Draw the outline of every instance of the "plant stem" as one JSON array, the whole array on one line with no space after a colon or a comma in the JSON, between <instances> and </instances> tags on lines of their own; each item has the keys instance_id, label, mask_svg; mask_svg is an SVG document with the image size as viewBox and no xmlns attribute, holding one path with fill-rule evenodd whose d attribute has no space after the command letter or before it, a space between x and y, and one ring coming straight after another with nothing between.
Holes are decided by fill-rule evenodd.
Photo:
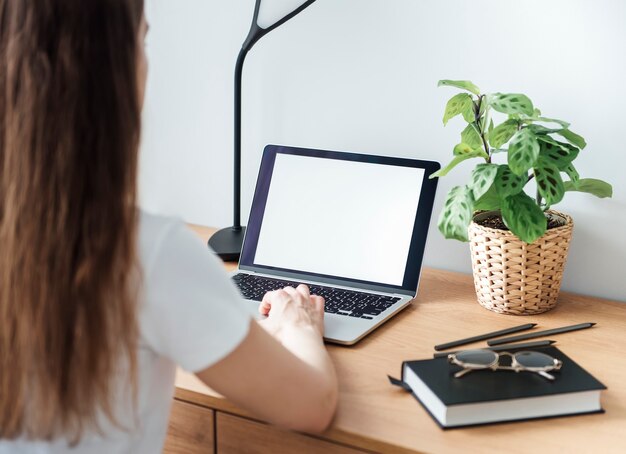
<instances>
[{"instance_id":1,"label":"plant stem","mask_svg":"<svg viewBox=\"0 0 626 454\"><path fill-rule=\"evenodd\" d=\"M485 136L483 128L481 127L480 118L480 111L484 95L479 95L478 102L476 106L475 113L475 122L477 126L483 145L485 151L488 157L487 159L487 163L491 163L491 154ZM485 125L487 124L488 116L488 106L485 110Z\"/></svg>"}]
</instances>

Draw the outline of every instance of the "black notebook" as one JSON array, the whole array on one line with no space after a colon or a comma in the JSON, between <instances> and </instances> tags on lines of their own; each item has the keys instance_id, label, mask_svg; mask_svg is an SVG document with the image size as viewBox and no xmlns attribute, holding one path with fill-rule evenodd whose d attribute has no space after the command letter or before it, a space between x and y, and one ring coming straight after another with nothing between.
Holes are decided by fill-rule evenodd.
<instances>
[{"instance_id":1,"label":"black notebook","mask_svg":"<svg viewBox=\"0 0 626 454\"><path fill-rule=\"evenodd\" d=\"M454 373L460 370L460 366L450 365L446 358L442 358L404 362L402 368L402 380L409 387L413 394L442 428L449 428L521 420L580 414L603 412L600 402L600 391L607 388L554 346L537 350L563 361L561 371L551 373L557 378L552 382L535 373L525 372L481 370L472 372L460 378L455 378Z\"/></svg>"}]
</instances>

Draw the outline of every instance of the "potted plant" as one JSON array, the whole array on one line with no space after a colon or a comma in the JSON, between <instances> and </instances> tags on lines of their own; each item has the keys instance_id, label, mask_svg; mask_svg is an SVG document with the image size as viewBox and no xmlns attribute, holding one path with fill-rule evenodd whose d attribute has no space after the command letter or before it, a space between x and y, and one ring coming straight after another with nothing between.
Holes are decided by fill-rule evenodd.
<instances>
[{"instance_id":1,"label":"potted plant","mask_svg":"<svg viewBox=\"0 0 626 454\"><path fill-rule=\"evenodd\" d=\"M443 177L461 162L471 159L480 161L474 168L466 185L453 187L448 194L437 225L445 237L470 242L474 280L478 300L485 308L499 313L523 315L537 314L551 309L556 305L573 226L571 216L550 209L562 200L567 191L587 192L598 197L612 197L612 187L604 181L580 177L573 163L586 144L584 138L571 131L567 122L543 116L526 95L497 93L483 94L471 81L441 80L438 85L455 87L463 90L447 102L443 119L444 126L452 117L461 116L467 124L461 133L461 141L453 149L453 160L430 177ZM496 116L503 117L494 123Z\"/></svg>"}]
</instances>

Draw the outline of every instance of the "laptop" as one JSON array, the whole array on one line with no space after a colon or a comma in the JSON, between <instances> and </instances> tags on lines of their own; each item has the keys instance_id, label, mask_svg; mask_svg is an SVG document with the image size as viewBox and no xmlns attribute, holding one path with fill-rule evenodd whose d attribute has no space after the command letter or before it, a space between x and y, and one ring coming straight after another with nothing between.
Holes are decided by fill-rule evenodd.
<instances>
[{"instance_id":1,"label":"laptop","mask_svg":"<svg viewBox=\"0 0 626 454\"><path fill-rule=\"evenodd\" d=\"M427 177L441 167L437 162L391 157L268 145L264 150L239 264L232 277L252 311L258 315L258 305L266 292L303 283L309 286L311 293L325 297L325 340L347 345L355 343L407 306L416 295L437 182Z\"/></svg>"}]
</instances>

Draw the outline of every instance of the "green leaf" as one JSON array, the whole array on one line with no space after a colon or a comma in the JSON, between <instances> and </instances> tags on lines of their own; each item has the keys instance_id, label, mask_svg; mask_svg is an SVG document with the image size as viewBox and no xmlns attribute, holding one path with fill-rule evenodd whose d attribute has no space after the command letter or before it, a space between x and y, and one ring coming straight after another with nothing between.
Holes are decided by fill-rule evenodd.
<instances>
[{"instance_id":1,"label":"green leaf","mask_svg":"<svg viewBox=\"0 0 626 454\"><path fill-rule=\"evenodd\" d=\"M475 201L474 206L474 210L486 210L490 211L495 210L500 210L501 206L501 199L494 185L492 185L479 199Z\"/></svg>"},{"instance_id":2,"label":"green leaf","mask_svg":"<svg viewBox=\"0 0 626 454\"><path fill-rule=\"evenodd\" d=\"M498 172L498 164L483 163L482 164L478 164L472 172L470 182L468 186L472 191L474 200L477 200L485 194L489 189L491 187Z\"/></svg>"},{"instance_id":3,"label":"green leaf","mask_svg":"<svg viewBox=\"0 0 626 454\"><path fill-rule=\"evenodd\" d=\"M432 174L431 174L429 178L442 177L446 175L451 170L455 167L460 163L468 159L472 158L479 157L487 159L487 154L481 150L472 151L462 154L455 156L451 162L445 167Z\"/></svg>"},{"instance_id":4,"label":"green leaf","mask_svg":"<svg viewBox=\"0 0 626 454\"><path fill-rule=\"evenodd\" d=\"M540 136L538 138L540 145L540 160L552 165L556 166L559 170L563 170L575 160L578 155L579 151L577 148L556 141L548 136Z\"/></svg>"},{"instance_id":5,"label":"green leaf","mask_svg":"<svg viewBox=\"0 0 626 454\"><path fill-rule=\"evenodd\" d=\"M578 150L577 148L570 144L565 142L561 142L556 140L552 137L549 135L539 135L541 136L537 136L537 139L543 142L545 142L562 149L568 151L574 149Z\"/></svg>"},{"instance_id":6,"label":"green leaf","mask_svg":"<svg viewBox=\"0 0 626 454\"><path fill-rule=\"evenodd\" d=\"M449 239L456 239L462 241L468 241L468 226L472 217L472 213L473 201L470 189L466 186L456 186L451 189L448 194L438 221L438 225L439 229L444 236Z\"/></svg>"},{"instance_id":7,"label":"green leaf","mask_svg":"<svg viewBox=\"0 0 626 454\"><path fill-rule=\"evenodd\" d=\"M569 181L564 183L565 191L575 191L588 193L600 198L610 198L613 194L612 186L608 183L601 180L589 178L581 179L576 183Z\"/></svg>"},{"instance_id":8,"label":"green leaf","mask_svg":"<svg viewBox=\"0 0 626 454\"><path fill-rule=\"evenodd\" d=\"M560 142L548 135L539 135L541 136L537 136L537 139L544 142L549 143L557 147L559 147L565 150L567 150L572 146L568 144L563 142Z\"/></svg>"},{"instance_id":9,"label":"green leaf","mask_svg":"<svg viewBox=\"0 0 626 454\"><path fill-rule=\"evenodd\" d=\"M494 185L500 197L503 198L520 193L528 180L527 175L525 174L520 176L513 173L510 169L508 165L500 165L498 171Z\"/></svg>"},{"instance_id":10,"label":"green leaf","mask_svg":"<svg viewBox=\"0 0 626 454\"><path fill-rule=\"evenodd\" d=\"M520 94L511 94L495 93L489 97L489 103L493 108L495 110L507 114L524 114L530 116L532 116L534 112L534 108L531 100L526 95Z\"/></svg>"},{"instance_id":11,"label":"green leaf","mask_svg":"<svg viewBox=\"0 0 626 454\"><path fill-rule=\"evenodd\" d=\"M553 205L561 201L564 195L564 185L557 167L553 165L541 161L539 166L534 168L535 179L537 184L537 188L540 194L545 200L547 205Z\"/></svg>"},{"instance_id":12,"label":"green leaf","mask_svg":"<svg viewBox=\"0 0 626 454\"><path fill-rule=\"evenodd\" d=\"M464 155L473 152L474 150L472 147L465 143L460 143L454 146L453 153L455 156L460 155Z\"/></svg>"},{"instance_id":13,"label":"green leaf","mask_svg":"<svg viewBox=\"0 0 626 454\"><path fill-rule=\"evenodd\" d=\"M513 136L517 130L517 122L514 120L507 120L496 127L490 132L489 137L489 142L491 146L495 148L499 148L508 142Z\"/></svg>"},{"instance_id":14,"label":"green leaf","mask_svg":"<svg viewBox=\"0 0 626 454\"><path fill-rule=\"evenodd\" d=\"M473 105L471 96L465 93L459 93L451 98L447 103L444 114L443 120L444 126L452 118L464 112Z\"/></svg>"},{"instance_id":15,"label":"green leaf","mask_svg":"<svg viewBox=\"0 0 626 454\"><path fill-rule=\"evenodd\" d=\"M508 164L510 168L515 174L520 175L524 174L535 165L540 151L540 146L536 137L530 129L525 128L518 131L513 137L509 145L508 158Z\"/></svg>"},{"instance_id":16,"label":"green leaf","mask_svg":"<svg viewBox=\"0 0 626 454\"><path fill-rule=\"evenodd\" d=\"M543 235L547 228L547 219L544 213L534 200L523 192L517 194L506 198L502 202L502 206L501 211L504 222L511 231L523 241L527 243L532 243Z\"/></svg>"},{"instance_id":17,"label":"green leaf","mask_svg":"<svg viewBox=\"0 0 626 454\"><path fill-rule=\"evenodd\" d=\"M441 80L438 82L438 86L450 86L466 90L476 95L480 95L480 89L474 84L470 81L456 80Z\"/></svg>"},{"instance_id":18,"label":"green leaf","mask_svg":"<svg viewBox=\"0 0 626 454\"><path fill-rule=\"evenodd\" d=\"M469 145L473 149L480 149L482 145L482 140L474 125L469 123L466 128L462 131L461 135L462 143Z\"/></svg>"},{"instance_id":19,"label":"green leaf","mask_svg":"<svg viewBox=\"0 0 626 454\"><path fill-rule=\"evenodd\" d=\"M559 124L562 128L567 129L570 125L571 124L567 122L562 120L544 117L538 116L534 116L529 118L529 120L542 122L547 123L554 123Z\"/></svg>"},{"instance_id":20,"label":"green leaf","mask_svg":"<svg viewBox=\"0 0 626 454\"><path fill-rule=\"evenodd\" d=\"M468 104L466 108L461 112L461 114L466 122L471 123L475 122L475 112L474 110L475 108L473 100L472 102Z\"/></svg>"},{"instance_id":21,"label":"green leaf","mask_svg":"<svg viewBox=\"0 0 626 454\"><path fill-rule=\"evenodd\" d=\"M575 168L573 164L569 164L564 170L566 174L570 177L571 182L575 184L578 183L578 182L580 178L579 174Z\"/></svg>"},{"instance_id":22,"label":"green leaf","mask_svg":"<svg viewBox=\"0 0 626 454\"><path fill-rule=\"evenodd\" d=\"M494 124L493 119L490 119L490 121L488 129L488 134L489 136L492 132L494 128Z\"/></svg>"},{"instance_id":23,"label":"green leaf","mask_svg":"<svg viewBox=\"0 0 626 454\"><path fill-rule=\"evenodd\" d=\"M479 114L482 116L484 114L488 107L488 104L486 96L484 96L481 101L480 103L480 107Z\"/></svg>"},{"instance_id":24,"label":"green leaf","mask_svg":"<svg viewBox=\"0 0 626 454\"><path fill-rule=\"evenodd\" d=\"M545 135L553 133L557 133L561 131L563 129L561 128L556 129L546 128L545 126L537 124L531 124L527 126L530 129L537 135Z\"/></svg>"},{"instance_id":25,"label":"green leaf","mask_svg":"<svg viewBox=\"0 0 626 454\"><path fill-rule=\"evenodd\" d=\"M583 150L586 146L586 142L584 138L568 129L563 129L559 131L558 130L558 134L565 138L568 142L577 147Z\"/></svg>"}]
</instances>

